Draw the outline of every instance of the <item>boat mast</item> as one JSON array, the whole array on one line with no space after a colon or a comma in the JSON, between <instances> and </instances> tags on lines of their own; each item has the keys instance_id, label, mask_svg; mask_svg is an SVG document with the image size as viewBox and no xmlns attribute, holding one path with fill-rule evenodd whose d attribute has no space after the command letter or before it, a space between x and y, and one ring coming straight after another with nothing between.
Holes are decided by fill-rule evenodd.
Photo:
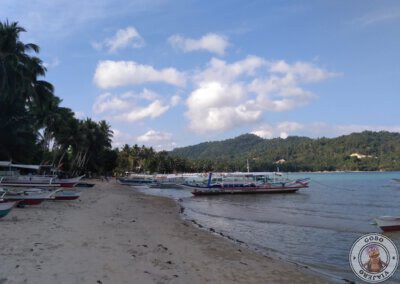
<instances>
[{"instance_id":1,"label":"boat mast","mask_svg":"<svg viewBox=\"0 0 400 284\"><path fill-rule=\"evenodd\" d=\"M249 173L250 172L249 161L247 158L247 172Z\"/></svg>"}]
</instances>

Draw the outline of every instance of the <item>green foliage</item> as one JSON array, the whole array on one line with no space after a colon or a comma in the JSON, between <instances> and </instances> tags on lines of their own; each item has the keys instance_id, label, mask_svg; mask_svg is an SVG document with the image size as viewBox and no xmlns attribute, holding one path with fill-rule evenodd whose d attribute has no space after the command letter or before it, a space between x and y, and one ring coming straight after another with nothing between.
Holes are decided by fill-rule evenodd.
<instances>
[{"instance_id":1,"label":"green foliage","mask_svg":"<svg viewBox=\"0 0 400 284\"><path fill-rule=\"evenodd\" d=\"M22 163L52 163L73 174L85 172L106 173L111 171L116 165L117 153L111 150L111 144L112 132L109 125L105 121L95 122L89 119L83 121L75 118L73 112L68 108L60 107L61 100L55 95L53 86L48 82L40 79L47 73L43 63L36 55L39 51L39 47L31 43L25 44L20 41L20 34L26 30L15 23L6 22L0 24L0 160L12 160Z\"/></svg>"},{"instance_id":2,"label":"green foliage","mask_svg":"<svg viewBox=\"0 0 400 284\"><path fill-rule=\"evenodd\" d=\"M304 137L289 137L285 139L263 139L251 134L244 135L223 141L202 143L197 145L176 149L170 152L170 156L189 159L197 169L220 171L236 170L241 171L246 171L246 162L248 158L251 171L275 171L278 167L283 171L333 171L337 170L344 171L400 170L400 133L365 131L361 133L355 133L330 139L326 138L313 139ZM367 156L362 158L350 157L351 153L358 153ZM275 163L282 159L286 161L281 164Z\"/></svg>"},{"instance_id":3,"label":"green foliage","mask_svg":"<svg viewBox=\"0 0 400 284\"><path fill-rule=\"evenodd\" d=\"M150 148L143 146L140 147L136 144L131 147L129 145L125 145L118 151L117 166L115 169L116 174L122 175L127 172L146 173L163 173L186 172L190 172L194 170L191 163L186 159L178 157L172 157L165 151L156 152L151 146Z\"/></svg>"}]
</instances>

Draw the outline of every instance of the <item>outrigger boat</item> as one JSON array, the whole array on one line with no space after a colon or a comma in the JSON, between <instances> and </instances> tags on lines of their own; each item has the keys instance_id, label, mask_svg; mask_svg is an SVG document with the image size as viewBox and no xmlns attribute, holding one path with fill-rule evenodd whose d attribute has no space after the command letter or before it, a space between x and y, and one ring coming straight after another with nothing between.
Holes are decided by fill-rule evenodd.
<instances>
[{"instance_id":1,"label":"outrigger boat","mask_svg":"<svg viewBox=\"0 0 400 284\"><path fill-rule=\"evenodd\" d=\"M0 185L8 187L28 187L32 186L37 187L45 187L56 188L60 187L71 188L78 184L84 176L74 178L66 179L60 179L56 177L52 176L38 176L34 175L30 176L31 175L24 176L10 176L0 177Z\"/></svg>"},{"instance_id":2,"label":"outrigger boat","mask_svg":"<svg viewBox=\"0 0 400 284\"><path fill-rule=\"evenodd\" d=\"M375 219L377 226L383 231L396 231L400 230L400 216L382 216L375 218Z\"/></svg>"},{"instance_id":3,"label":"outrigger boat","mask_svg":"<svg viewBox=\"0 0 400 284\"><path fill-rule=\"evenodd\" d=\"M51 165L36 165L14 164L12 162L4 161L0 161L0 185L11 187L45 187L49 188L66 187L73 187L80 182L80 181L85 175L73 178L59 178L55 175L55 171ZM51 174L49 175L42 175L36 174L41 171L44 173ZM28 172L29 174L21 175L20 171Z\"/></svg>"},{"instance_id":4,"label":"outrigger boat","mask_svg":"<svg viewBox=\"0 0 400 284\"><path fill-rule=\"evenodd\" d=\"M50 194L51 198L55 200L75 200L79 198L80 196L80 192L78 192L71 190L65 190L61 188L60 188L56 190L52 190L37 188L31 188L24 191L24 193L28 195L45 194Z\"/></svg>"},{"instance_id":5,"label":"outrigger boat","mask_svg":"<svg viewBox=\"0 0 400 284\"><path fill-rule=\"evenodd\" d=\"M4 217L9 214L9 213L14 207L17 203L18 202L1 202L0 200L0 218Z\"/></svg>"},{"instance_id":6,"label":"outrigger boat","mask_svg":"<svg viewBox=\"0 0 400 284\"><path fill-rule=\"evenodd\" d=\"M245 194L268 193L293 193L302 188L307 188L309 183L309 178L299 179L292 181L285 179L275 180L277 179L271 179L264 174L232 174L225 177L213 179L212 177L212 173L210 173L206 184L203 182L197 183L189 182L182 184L183 187L192 190L192 194L196 196L209 195L234 194Z\"/></svg>"},{"instance_id":7,"label":"outrigger boat","mask_svg":"<svg viewBox=\"0 0 400 284\"><path fill-rule=\"evenodd\" d=\"M152 175L140 174L133 174L133 173L126 177L117 178L117 182L120 184L124 185L137 186L146 186L151 185L157 183Z\"/></svg>"},{"instance_id":8,"label":"outrigger boat","mask_svg":"<svg viewBox=\"0 0 400 284\"><path fill-rule=\"evenodd\" d=\"M53 197L54 192L50 192L46 193L42 192L31 193L28 191L12 192L2 189L0 189L0 193L2 197L2 199L6 202L18 202L18 206L31 205L36 205L40 204L44 201L49 200L55 200L54 195Z\"/></svg>"}]
</instances>

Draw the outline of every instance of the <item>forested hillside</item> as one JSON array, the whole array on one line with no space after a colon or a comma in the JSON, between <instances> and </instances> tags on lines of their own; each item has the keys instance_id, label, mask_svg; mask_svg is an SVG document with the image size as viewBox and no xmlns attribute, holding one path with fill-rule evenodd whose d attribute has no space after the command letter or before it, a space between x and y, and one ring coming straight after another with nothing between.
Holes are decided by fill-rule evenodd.
<instances>
[{"instance_id":1,"label":"forested hillside","mask_svg":"<svg viewBox=\"0 0 400 284\"><path fill-rule=\"evenodd\" d=\"M355 133L335 138L323 138L313 139L305 137L289 137L285 139L278 138L270 139L264 139L252 134L241 135L235 138L222 141L201 143L197 145L174 149L169 155L190 159L197 168L208 170L246 170L246 160L249 159L251 171L276 170L277 166L284 171L365 170L400 170L400 133L366 131L361 133Z\"/></svg>"}]
</instances>

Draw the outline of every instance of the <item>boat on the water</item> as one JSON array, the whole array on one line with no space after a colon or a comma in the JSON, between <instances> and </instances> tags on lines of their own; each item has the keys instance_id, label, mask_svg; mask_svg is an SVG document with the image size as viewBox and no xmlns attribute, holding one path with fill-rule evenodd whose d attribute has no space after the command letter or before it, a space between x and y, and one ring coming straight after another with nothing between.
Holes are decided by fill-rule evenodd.
<instances>
[{"instance_id":1,"label":"boat on the water","mask_svg":"<svg viewBox=\"0 0 400 284\"><path fill-rule=\"evenodd\" d=\"M383 231L396 231L400 230L400 216L382 216L375 218L375 219L377 226Z\"/></svg>"},{"instance_id":2,"label":"boat on the water","mask_svg":"<svg viewBox=\"0 0 400 284\"><path fill-rule=\"evenodd\" d=\"M294 180L270 178L270 177L264 174L253 174L248 173L244 174L241 173L237 174L232 174L222 177L213 178L210 172L207 182L189 182L182 184L183 187L192 190L192 194L196 196L209 195L234 194L246 194L277 193L293 193L302 188L307 188L309 184L309 178L300 179Z\"/></svg>"},{"instance_id":3,"label":"boat on the water","mask_svg":"<svg viewBox=\"0 0 400 284\"><path fill-rule=\"evenodd\" d=\"M0 202L0 218L4 217L9 214L9 213L16 204L16 202Z\"/></svg>"}]
</instances>

